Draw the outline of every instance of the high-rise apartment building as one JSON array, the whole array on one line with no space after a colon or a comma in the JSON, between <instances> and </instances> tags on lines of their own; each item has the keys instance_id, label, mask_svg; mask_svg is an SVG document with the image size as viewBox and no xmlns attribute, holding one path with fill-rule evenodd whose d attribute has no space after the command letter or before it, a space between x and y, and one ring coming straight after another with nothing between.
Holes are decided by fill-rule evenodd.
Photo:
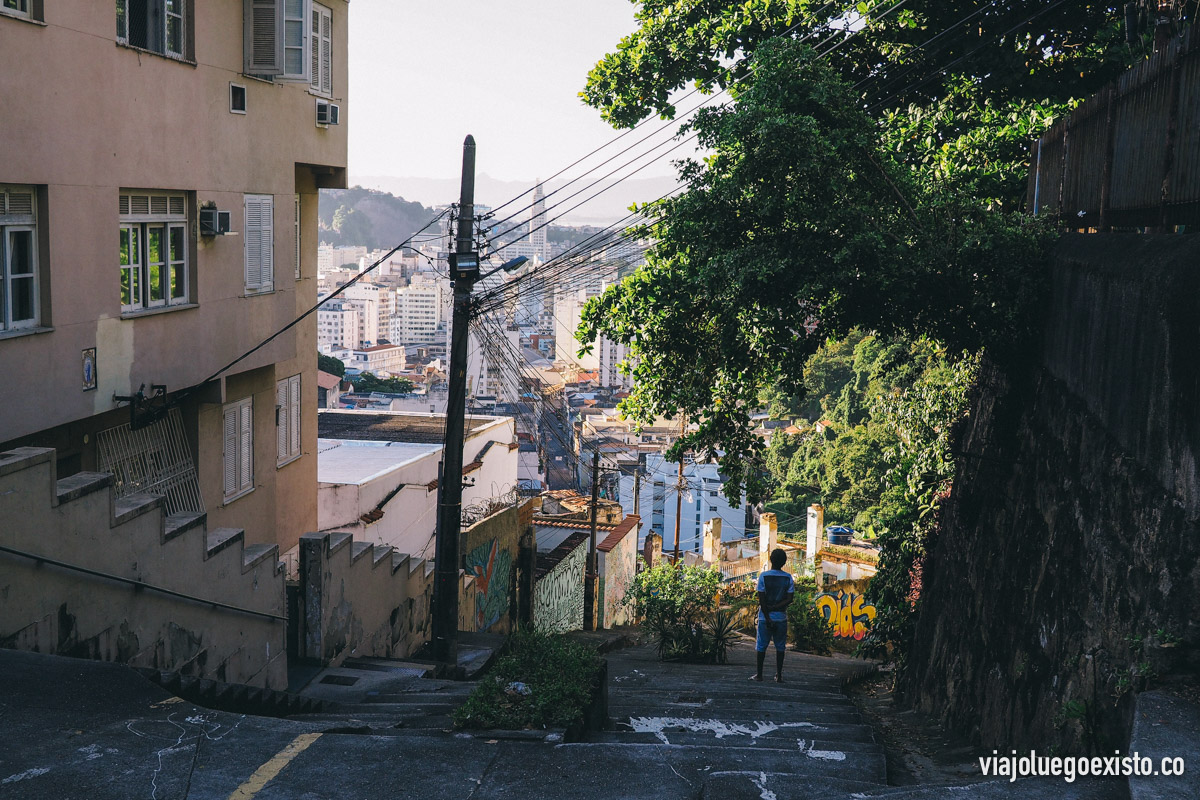
<instances>
[{"instance_id":1,"label":"high-rise apartment building","mask_svg":"<svg viewBox=\"0 0 1200 800\"><path fill-rule=\"evenodd\" d=\"M395 308L391 330L393 343L406 345L439 343L444 340L444 330L439 330L445 319L446 301L450 294L449 282L444 279L424 274L413 275L410 285L396 289Z\"/></svg>"}]
</instances>

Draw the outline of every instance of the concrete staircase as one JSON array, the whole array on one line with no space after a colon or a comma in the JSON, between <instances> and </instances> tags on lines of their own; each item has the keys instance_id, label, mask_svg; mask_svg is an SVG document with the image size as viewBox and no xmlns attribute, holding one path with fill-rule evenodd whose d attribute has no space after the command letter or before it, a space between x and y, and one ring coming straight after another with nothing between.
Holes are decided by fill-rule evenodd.
<instances>
[{"instance_id":1,"label":"concrete staircase","mask_svg":"<svg viewBox=\"0 0 1200 800\"><path fill-rule=\"evenodd\" d=\"M248 544L244 529L209 528L205 513L166 513L164 497L150 494L116 496L111 473L82 472L58 479L54 449L22 447L0 453L0 592L8 599L0 605L0 647L112 661L217 681L280 688L286 684L284 571L275 544Z\"/></svg>"},{"instance_id":2,"label":"concrete staircase","mask_svg":"<svg viewBox=\"0 0 1200 800\"><path fill-rule=\"evenodd\" d=\"M748 681L754 670L753 647L744 642L731 651L728 666L691 665L659 662L651 645L610 653L609 710L613 729L592 734L588 743L562 745L558 749L567 761L605 764L605 779L591 791L572 792L571 797L702 798L709 800L861 800L877 797L898 800L998 800L1002 798L1064 798L1068 800L1121 800L1128 797L1123 782L1065 784L1062 780L993 782L951 787L888 787L886 752L843 691L845 685L872 672L872 664L848 658L823 658L788 652L783 685L771 682L774 654L769 651L766 682ZM657 778L648 784L647 773Z\"/></svg>"},{"instance_id":3,"label":"concrete staircase","mask_svg":"<svg viewBox=\"0 0 1200 800\"><path fill-rule=\"evenodd\" d=\"M329 726L330 731L389 736L417 733L433 735L453 735L451 713L473 690L477 678L492 661L505 640L504 636L459 632L458 680L441 679L435 663L418 659L348 658L337 666L321 670L301 687L293 687L301 699L322 704L319 711L303 711L287 715L292 720Z\"/></svg>"}]
</instances>

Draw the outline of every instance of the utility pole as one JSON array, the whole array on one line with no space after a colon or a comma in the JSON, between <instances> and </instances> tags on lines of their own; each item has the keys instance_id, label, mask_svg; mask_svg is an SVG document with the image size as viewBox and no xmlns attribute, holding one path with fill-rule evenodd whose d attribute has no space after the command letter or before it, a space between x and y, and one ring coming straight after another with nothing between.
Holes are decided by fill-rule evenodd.
<instances>
[{"instance_id":1,"label":"utility pole","mask_svg":"<svg viewBox=\"0 0 1200 800\"><path fill-rule=\"evenodd\" d=\"M448 400L442 473L438 488L438 519L437 523L431 645L434 658L440 663L457 665L459 542L461 515L468 337L471 292L479 275L478 255L474 249L474 219L475 141L469 134L464 141L460 198L457 221L455 250L450 257L450 275L454 285Z\"/></svg>"},{"instance_id":2,"label":"utility pole","mask_svg":"<svg viewBox=\"0 0 1200 800\"><path fill-rule=\"evenodd\" d=\"M640 517L640 484L641 480L640 467L640 460L639 463L636 467L635 465L634 478L633 515Z\"/></svg>"},{"instance_id":3,"label":"utility pole","mask_svg":"<svg viewBox=\"0 0 1200 800\"><path fill-rule=\"evenodd\" d=\"M590 545L585 586L585 611L584 630L594 630L596 597L597 565L597 526L600 460L600 454L598 450L593 453L590 522Z\"/></svg>"},{"instance_id":4,"label":"utility pole","mask_svg":"<svg viewBox=\"0 0 1200 800\"><path fill-rule=\"evenodd\" d=\"M678 477L676 489L677 498L676 509L674 552L674 561L677 568L681 562L680 547L681 517L683 492L686 485L684 481L684 457L681 451L678 472Z\"/></svg>"},{"instance_id":5,"label":"utility pole","mask_svg":"<svg viewBox=\"0 0 1200 800\"><path fill-rule=\"evenodd\" d=\"M674 559L677 568L681 563L680 545L682 498L684 489L687 485L684 480L684 454L681 450L678 471L678 477L676 489L677 496L675 528ZM685 434L685 421L681 417L680 424L680 439Z\"/></svg>"}]
</instances>

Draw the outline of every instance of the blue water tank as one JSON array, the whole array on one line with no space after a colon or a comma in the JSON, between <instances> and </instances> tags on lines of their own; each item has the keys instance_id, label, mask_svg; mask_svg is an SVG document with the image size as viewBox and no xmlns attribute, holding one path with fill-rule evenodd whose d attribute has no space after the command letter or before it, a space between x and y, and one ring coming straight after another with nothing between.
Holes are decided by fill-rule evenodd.
<instances>
[{"instance_id":1,"label":"blue water tank","mask_svg":"<svg viewBox=\"0 0 1200 800\"><path fill-rule=\"evenodd\" d=\"M828 538L829 545L838 545L847 546L851 544L851 540L853 536L853 530L843 526L831 526L827 528Z\"/></svg>"}]
</instances>

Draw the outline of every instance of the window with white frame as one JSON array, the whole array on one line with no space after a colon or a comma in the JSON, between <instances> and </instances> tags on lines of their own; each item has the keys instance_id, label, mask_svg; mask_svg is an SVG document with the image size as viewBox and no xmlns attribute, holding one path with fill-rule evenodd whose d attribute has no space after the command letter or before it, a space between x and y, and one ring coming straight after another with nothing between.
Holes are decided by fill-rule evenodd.
<instances>
[{"instance_id":1,"label":"window with white frame","mask_svg":"<svg viewBox=\"0 0 1200 800\"><path fill-rule=\"evenodd\" d=\"M118 41L128 45L174 58L189 58L188 37L190 33L190 22L187 18L189 5L187 0L116 0L116 24Z\"/></svg>"},{"instance_id":2,"label":"window with white frame","mask_svg":"<svg viewBox=\"0 0 1200 800\"><path fill-rule=\"evenodd\" d=\"M253 490L253 408L252 397L240 400L223 406L223 495L226 503Z\"/></svg>"},{"instance_id":3,"label":"window with white frame","mask_svg":"<svg viewBox=\"0 0 1200 800\"><path fill-rule=\"evenodd\" d=\"M332 10L314 2L311 11L311 22L309 34L310 44L310 86L313 91L329 96L332 92Z\"/></svg>"},{"instance_id":4,"label":"window with white frame","mask_svg":"<svg viewBox=\"0 0 1200 800\"><path fill-rule=\"evenodd\" d=\"M245 209L245 288L248 293L273 291L273 195L246 195L244 199Z\"/></svg>"},{"instance_id":5,"label":"window with white frame","mask_svg":"<svg viewBox=\"0 0 1200 800\"><path fill-rule=\"evenodd\" d=\"M36 327L39 322L39 300L36 215L36 188L32 186L0 186L0 332Z\"/></svg>"},{"instance_id":6,"label":"window with white frame","mask_svg":"<svg viewBox=\"0 0 1200 800\"><path fill-rule=\"evenodd\" d=\"M181 192L122 190L119 196L120 252L120 287L122 312L130 312L189 303L189 277L187 197Z\"/></svg>"},{"instance_id":7,"label":"window with white frame","mask_svg":"<svg viewBox=\"0 0 1200 800\"><path fill-rule=\"evenodd\" d=\"M295 375L277 382L276 409L277 449L278 464L282 466L300 456L301 452L300 428L301 424L301 375Z\"/></svg>"},{"instance_id":8,"label":"window with white frame","mask_svg":"<svg viewBox=\"0 0 1200 800\"><path fill-rule=\"evenodd\" d=\"M306 82L315 90L327 94L331 92L332 38L332 14L330 9L308 0L244 0L244 74L273 80Z\"/></svg>"},{"instance_id":9,"label":"window with white frame","mask_svg":"<svg viewBox=\"0 0 1200 800\"><path fill-rule=\"evenodd\" d=\"M29 17L34 16L31 6L31 0L3 0L0 3L0 13L2 13L14 16Z\"/></svg>"}]
</instances>

